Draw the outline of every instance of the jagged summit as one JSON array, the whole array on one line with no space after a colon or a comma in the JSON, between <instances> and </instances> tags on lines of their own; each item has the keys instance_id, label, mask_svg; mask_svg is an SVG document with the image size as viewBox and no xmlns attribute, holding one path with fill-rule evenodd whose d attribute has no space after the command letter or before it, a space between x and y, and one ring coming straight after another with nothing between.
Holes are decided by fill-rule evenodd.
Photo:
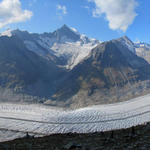
<instances>
[{"instance_id":1,"label":"jagged summit","mask_svg":"<svg viewBox=\"0 0 150 150\"><path fill-rule=\"evenodd\" d=\"M129 40L131 41L129 37L125 35L121 37L120 38L120 39Z\"/></svg>"},{"instance_id":2,"label":"jagged summit","mask_svg":"<svg viewBox=\"0 0 150 150\"><path fill-rule=\"evenodd\" d=\"M79 40L80 39L80 35L76 33L70 28L66 25L63 25L63 26L52 33L55 38L56 36L56 38L59 42L67 40L70 41L74 42Z\"/></svg>"},{"instance_id":3,"label":"jagged summit","mask_svg":"<svg viewBox=\"0 0 150 150\"><path fill-rule=\"evenodd\" d=\"M70 27L65 24L59 29L66 30L70 30Z\"/></svg>"},{"instance_id":4,"label":"jagged summit","mask_svg":"<svg viewBox=\"0 0 150 150\"><path fill-rule=\"evenodd\" d=\"M117 39L116 40L120 42L125 46L131 51L134 53L136 53L135 49L135 45L134 44L127 36L122 36L124 37L121 37Z\"/></svg>"},{"instance_id":5,"label":"jagged summit","mask_svg":"<svg viewBox=\"0 0 150 150\"><path fill-rule=\"evenodd\" d=\"M69 69L73 68L76 65L83 59L88 55L92 48L96 46L100 43L98 40L89 38L85 35L79 33L76 29L69 27L68 26L64 24L63 26L51 33L46 32L41 34L34 33L30 33L27 31L22 31L18 29L14 30L9 30L0 35L2 36L6 36L10 37L12 36L16 36L23 41L28 49L43 57L44 58L49 59L53 58L59 64L57 64Z\"/></svg>"},{"instance_id":6,"label":"jagged summit","mask_svg":"<svg viewBox=\"0 0 150 150\"><path fill-rule=\"evenodd\" d=\"M26 39L27 37L25 36L29 36L30 33L29 32L25 30L21 30L17 28L18 29L11 30L13 29L8 29L5 31L1 33L0 32L0 37L2 36L13 37L11 36L16 36L22 39Z\"/></svg>"},{"instance_id":7,"label":"jagged summit","mask_svg":"<svg viewBox=\"0 0 150 150\"><path fill-rule=\"evenodd\" d=\"M59 30L64 30L73 32L77 34L77 31L78 33L79 35L80 33L76 30L78 29L76 29L72 27L70 27L65 24L64 25L57 29L56 31Z\"/></svg>"}]
</instances>

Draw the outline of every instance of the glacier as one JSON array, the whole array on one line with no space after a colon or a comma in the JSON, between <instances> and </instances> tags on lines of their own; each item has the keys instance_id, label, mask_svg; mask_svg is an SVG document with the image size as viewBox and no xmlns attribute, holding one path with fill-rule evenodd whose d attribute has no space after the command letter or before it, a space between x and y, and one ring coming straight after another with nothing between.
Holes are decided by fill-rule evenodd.
<instances>
[{"instance_id":1,"label":"glacier","mask_svg":"<svg viewBox=\"0 0 150 150\"><path fill-rule=\"evenodd\" d=\"M33 104L28 105L26 104L18 104L0 103L0 141L4 141L13 139L19 137L25 136L26 132L38 136L43 136L58 133L71 133L69 132L84 133L97 132L128 128L134 126L144 124L150 121L150 94L141 97L135 98L125 102L115 103L116 104L98 105L92 106L75 110L69 110L69 109L53 107Z\"/></svg>"}]
</instances>

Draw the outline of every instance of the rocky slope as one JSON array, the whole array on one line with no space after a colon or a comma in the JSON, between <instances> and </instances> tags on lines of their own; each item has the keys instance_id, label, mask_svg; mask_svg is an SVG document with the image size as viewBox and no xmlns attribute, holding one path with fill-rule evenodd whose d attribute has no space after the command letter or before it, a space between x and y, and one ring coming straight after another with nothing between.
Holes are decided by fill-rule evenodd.
<instances>
[{"instance_id":1,"label":"rocky slope","mask_svg":"<svg viewBox=\"0 0 150 150\"><path fill-rule=\"evenodd\" d=\"M143 58L139 57L121 42L117 39L118 40L114 40L102 43L92 50L89 56L69 72L67 77L62 81L62 85L66 86L60 86L58 92L52 97L57 100L64 101L67 99L65 105L73 106L79 103L78 107L95 104L106 103L120 101L123 99L128 99L144 92L145 88L149 86L149 82L144 82L150 79L150 66ZM124 41L124 36L123 39Z\"/></svg>"},{"instance_id":2,"label":"rocky slope","mask_svg":"<svg viewBox=\"0 0 150 150\"><path fill-rule=\"evenodd\" d=\"M76 65L81 60L90 52L91 48L95 46L100 42L94 39L90 39L80 34L76 31L64 25L59 29L51 33L35 34L37 33L30 33L26 31L14 30L8 30L0 34L0 69L0 101L29 101L33 102L38 101L43 101L51 96L55 92L55 88L61 78L65 75L67 71L65 68L69 69Z\"/></svg>"},{"instance_id":3,"label":"rocky slope","mask_svg":"<svg viewBox=\"0 0 150 150\"><path fill-rule=\"evenodd\" d=\"M44 59L35 53L33 52L28 50L22 40L21 40L16 36L6 37L8 36L4 36L0 37L0 100L3 101L13 101L13 98L16 102L18 100L20 101L24 98L16 95L20 93L27 95L42 97L49 96L54 90L54 82L63 71L59 68L56 65L52 59L48 61ZM30 97L25 97L28 98Z\"/></svg>"}]
</instances>

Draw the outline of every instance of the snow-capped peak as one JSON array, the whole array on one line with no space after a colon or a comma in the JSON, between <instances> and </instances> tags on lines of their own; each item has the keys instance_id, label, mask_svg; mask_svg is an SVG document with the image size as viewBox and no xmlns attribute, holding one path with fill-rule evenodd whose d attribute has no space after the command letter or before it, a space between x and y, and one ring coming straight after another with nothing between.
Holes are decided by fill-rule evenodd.
<instances>
[{"instance_id":1,"label":"snow-capped peak","mask_svg":"<svg viewBox=\"0 0 150 150\"><path fill-rule=\"evenodd\" d=\"M97 46L100 42L98 40L89 38L85 35L78 32L77 29L66 26L68 25L63 25L62 27L51 33L37 34L30 33L26 31L16 30L10 30L10 29L2 33L1 36L6 36L10 37L14 35L22 39L28 50L32 51L41 56L47 59L51 54L54 55L59 58L65 62L65 64L63 64L65 67L70 69L74 67L76 65L90 53L91 49L92 49Z\"/></svg>"},{"instance_id":2,"label":"snow-capped peak","mask_svg":"<svg viewBox=\"0 0 150 150\"><path fill-rule=\"evenodd\" d=\"M131 52L136 53L135 49L135 45L134 44L127 36L124 36L116 40L120 42L130 50Z\"/></svg>"},{"instance_id":3,"label":"snow-capped peak","mask_svg":"<svg viewBox=\"0 0 150 150\"><path fill-rule=\"evenodd\" d=\"M146 47L150 48L150 44L144 42L138 41L139 42L135 42L135 46L139 48L140 47Z\"/></svg>"},{"instance_id":4,"label":"snow-capped peak","mask_svg":"<svg viewBox=\"0 0 150 150\"><path fill-rule=\"evenodd\" d=\"M7 30L1 33L0 36L6 36L11 37L12 35L12 30L11 29L7 29Z\"/></svg>"},{"instance_id":5,"label":"snow-capped peak","mask_svg":"<svg viewBox=\"0 0 150 150\"><path fill-rule=\"evenodd\" d=\"M61 28L57 29L56 32L58 31L62 31L73 32L76 34L79 34L78 30L72 27L68 27L65 23Z\"/></svg>"}]
</instances>

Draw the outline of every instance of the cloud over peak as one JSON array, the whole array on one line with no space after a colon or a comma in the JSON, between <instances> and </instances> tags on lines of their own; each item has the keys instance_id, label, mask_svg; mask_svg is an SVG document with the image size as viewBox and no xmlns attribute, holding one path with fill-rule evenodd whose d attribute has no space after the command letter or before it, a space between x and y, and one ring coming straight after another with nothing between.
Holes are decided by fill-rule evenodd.
<instances>
[{"instance_id":1,"label":"cloud over peak","mask_svg":"<svg viewBox=\"0 0 150 150\"><path fill-rule=\"evenodd\" d=\"M134 20L137 15L135 11L137 4L136 0L87 0L90 2L94 2L96 6L94 10L93 11L93 16L95 17L99 17L103 14L105 14L106 19L109 23L109 25L110 29L115 30L123 30L121 31L125 32L129 26L130 25L132 24Z\"/></svg>"},{"instance_id":2,"label":"cloud over peak","mask_svg":"<svg viewBox=\"0 0 150 150\"><path fill-rule=\"evenodd\" d=\"M32 16L32 12L27 10L22 10L21 5L21 4L20 0L2 0L0 3L0 28L1 28L9 24L21 22L23 22L31 18Z\"/></svg>"}]
</instances>

